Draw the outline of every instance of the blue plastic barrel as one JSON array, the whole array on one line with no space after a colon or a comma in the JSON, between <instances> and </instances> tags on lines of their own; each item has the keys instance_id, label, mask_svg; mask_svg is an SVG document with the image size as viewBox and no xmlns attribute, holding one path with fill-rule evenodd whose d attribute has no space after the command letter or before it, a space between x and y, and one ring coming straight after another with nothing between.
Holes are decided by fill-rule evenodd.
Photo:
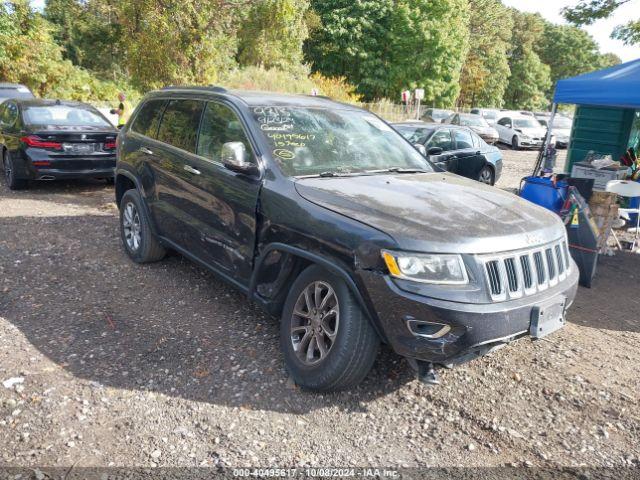
<instances>
[{"instance_id":1,"label":"blue plastic barrel","mask_svg":"<svg viewBox=\"0 0 640 480\"><path fill-rule=\"evenodd\" d=\"M640 197L631 197L629 201L629 208L633 209L637 209L640 205ZM630 214L631 225L635 227L637 220L637 214Z\"/></svg>"},{"instance_id":2,"label":"blue plastic barrel","mask_svg":"<svg viewBox=\"0 0 640 480\"><path fill-rule=\"evenodd\" d=\"M554 184L550 178L536 177L525 177L522 181L521 185L520 196L521 197L558 214L559 214L567 197L568 185L566 181L560 181Z\"/></svg>"}]
</instances>

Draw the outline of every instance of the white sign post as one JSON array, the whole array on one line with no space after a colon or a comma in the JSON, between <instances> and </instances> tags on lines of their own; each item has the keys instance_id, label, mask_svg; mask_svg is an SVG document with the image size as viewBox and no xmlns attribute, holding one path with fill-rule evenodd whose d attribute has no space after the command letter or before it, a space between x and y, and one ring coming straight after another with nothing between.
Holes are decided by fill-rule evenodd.
<instances>
[{"instance_id":1,"label":"white sign post","mask_svg":"<svg viewBox=\"0 0 640 480\"><path fill-rule=\"evenodd\" d=\"M415 89L414 95L417 103L416 110L416 119L419 120L420 116L420 104L422 99L424 99L424 89Z\"/></svg>"}]
</instances>

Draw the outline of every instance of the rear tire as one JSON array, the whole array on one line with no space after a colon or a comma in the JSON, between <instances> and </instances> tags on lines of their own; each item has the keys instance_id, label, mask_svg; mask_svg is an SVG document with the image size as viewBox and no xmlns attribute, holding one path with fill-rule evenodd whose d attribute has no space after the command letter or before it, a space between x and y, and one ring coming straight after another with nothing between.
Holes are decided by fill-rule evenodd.
<instances>
[{"instance_id":1,"label":"rear tire","mask_svg":"<svg viewBox=\"0 0 640 480\"><path fill-rule=\"evenodd\" d=\"M149 219L141 196L138 191L134 189L129 189L123 196L120 203L120 227L121 237L125 250L130 258L137 263L147 263L161 260L166 255L166 251L152 231Z\"/></svg>"},{"instance_id":2,"label":"rear tire","mask_svg":"<svg viewBox=\"0 0 640 480\"><path fill-rule=\"evenodd\" d=\"M23 189L27 187L27 180L23 179L19 179L15 178L15 171L14 167L13 162L8 151L5 150L3 157L3 166L5 178L7 185L10 190L18 190Z\"/></svg>"},{"instance_id":3,"label":"rear tire","mask_svg":"<svg viewBox=\"0 0 640 480\"><path fill-rule=\"evenodd\" d=\"M493 186L495 183L495 175L493 169L488 165L484 165L479 174L477 180L482 183Z\"/></svg>"},{"instance_id":4,"label":"rear tire","mask_svg":"<svg viewBox=\"0 0 640 480\"><path fill-rule=\"evenodd\" d=\"M379 338L345 282L340 278L316 265L312 265L303 271L293 283L283 309L281 321L281 345L287 369L296 384L308 390L324 392L341 390L351 388L363 380L373 366L379 347Z\"/></svg>"}]
</instances>

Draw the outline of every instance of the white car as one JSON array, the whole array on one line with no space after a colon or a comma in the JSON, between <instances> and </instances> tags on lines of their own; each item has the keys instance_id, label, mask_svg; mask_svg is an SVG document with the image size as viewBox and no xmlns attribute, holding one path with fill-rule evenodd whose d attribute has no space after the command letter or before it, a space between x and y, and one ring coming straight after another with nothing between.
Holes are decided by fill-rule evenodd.
<instances>
[{"instance_id":1,"label":"white car","mask_svg":"<svg viewBox=\"0 0 640 480\"><path fill-rule=\"evenodd\" d=\"M554 135L556 138L556 148L568 148L570 141L573 120L561 114L556 114L552 130ZM550 113L536 113L536 118L544 127L548 127L548 123L551 115Z\"/></svg>"},{"instance_id":2,"label":"white car","mask_svg":"<svg viewBox=\"0 0 640 480\"><path fill-rule=\"evenodd\" d=\"M524 115L518 112L503 112L501 117L494 126L498 132L499 136L499 142L511 145L514 150L518 150L522 148L541 148L548 130L538 122L535 117L528 115ZM552 135L550 144L555 145L556 137Z\"/></svg>"}]
</instances>

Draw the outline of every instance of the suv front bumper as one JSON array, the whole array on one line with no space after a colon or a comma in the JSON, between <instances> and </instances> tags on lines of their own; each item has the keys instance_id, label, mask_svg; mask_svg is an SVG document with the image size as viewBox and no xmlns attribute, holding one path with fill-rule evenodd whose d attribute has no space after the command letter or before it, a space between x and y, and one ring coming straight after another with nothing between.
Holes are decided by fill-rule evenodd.
<instances>
[{"instance_id":1,"label":"suv front bumper","mask_svg":"<svg viewBox=\"0 0 640 480\"><path fill-rule=\"evenodd\" d=\"M571 305L577 293L579 270L574 266L567 278L561 283L543 292L516 300L484 304L463 303L434 299L410 293L400 289L389 276L373 272L364 272L361 277L368 291L370 300L389 344L400 355L418 360L446 364L472 358L485 353L492 348L529 334L532 316L537 307L552 300L565 298L567 307ZM441 324L449 327L448 332L439 338L430 339L417 336L409 329L407 322L412 320Z\"/></svg>"}]
</instances>

